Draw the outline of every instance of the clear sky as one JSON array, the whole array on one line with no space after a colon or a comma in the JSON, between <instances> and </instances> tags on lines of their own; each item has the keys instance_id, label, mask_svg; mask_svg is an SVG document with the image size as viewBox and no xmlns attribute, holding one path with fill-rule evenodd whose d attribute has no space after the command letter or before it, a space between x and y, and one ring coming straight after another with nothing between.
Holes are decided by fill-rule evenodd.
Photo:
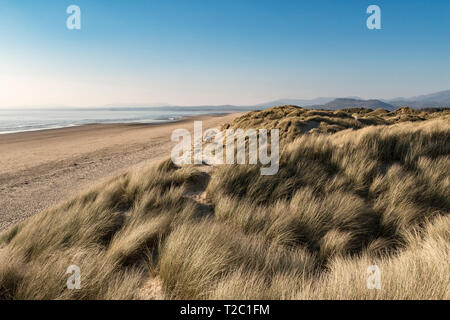
<instances>
[{"instance_id":1,"label":"clear sky","mask_svg":"<svg viewBox=\"0 0 450 320\"><path fill-rule=\"evenodd\" d=\"M203 0L70 0L0 0L0 107L56 105L79 106L96 106L108 104L156 104L164 102L177 105L254 104L281 98L312 98L318 96L359 96L365 98L386 98L424 94L450 88L450 1L403 1L393 0L385 1ZM67 30L66 25L66 7L76 3L81 9L81 30ZM381 30L368 30L366 8L374 3L381 8Z\"/></svg>"}]
</instances>

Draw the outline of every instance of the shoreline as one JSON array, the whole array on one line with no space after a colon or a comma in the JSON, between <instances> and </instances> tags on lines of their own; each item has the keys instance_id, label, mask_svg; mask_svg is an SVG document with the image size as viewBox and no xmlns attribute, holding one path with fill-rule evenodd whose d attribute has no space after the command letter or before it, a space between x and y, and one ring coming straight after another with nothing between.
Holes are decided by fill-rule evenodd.
<instances>
[{"instance_id":1,"label":"shoreline","mask_svg":"<svg viewBox=\"0 0 450 320\"><path fill-rule=\"evenodd\" d=\"M172 131L179 128L193 130L193 121L202 121L205 128L219 128L223 123L233 119L243 113L230 113L225 115L210 115L188 116L175 121L163 123L138 123L88 124L80 126L14 133L0 135L0 231L12 225L68 199L77 194L117 174L170 157L171 148L177 143L170 140Z\"/></svg>"},{"instance_id":2,"label":"shoreline","mask_svg":"<svg viewBox=\"0 0 450 320\"><path fill-rule=\"evenodd\" d=\"M222 117L230 114L234 114L236 112L224 112L222 113L208 113L196 115L188 116L183 116L177 119L172 120L168 119L160 120L147 120L150 121L155 121L153 122L147 122L139 120L127 122L120 122L122 121L114 122L97 122L76 124L72 124L64 126L49 127L43 128L39 128L26 130L4 131L0 132L0 137L7 135L15 134L30 133L53 130L59 130L73 128L77 128L87 126L104 126L127 125L162 125L179 122L191 119L194 119L202 117Z\"/></svg>"}]
</instances>

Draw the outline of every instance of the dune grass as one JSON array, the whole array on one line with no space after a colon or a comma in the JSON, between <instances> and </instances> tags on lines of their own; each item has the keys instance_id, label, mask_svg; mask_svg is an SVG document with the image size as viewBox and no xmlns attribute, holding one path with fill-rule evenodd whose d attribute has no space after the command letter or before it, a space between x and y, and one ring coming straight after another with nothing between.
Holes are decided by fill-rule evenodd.
<instances>
[{"instance_id":1,"label":"dune grass","mask_svg":"<svg viewBox=\"0 0 450 320\"><path fill-rule=\"evenodd\" d=\"M195 182L199 175L194 168L175 168L169 160L156 167L121 175L60 206L37 215L3 233L0 239L0 298L5 299L127 299L136 297L137 289L145 276L155 267L160 242L170 231L172 226L185 220L194 219L197 214L196 204L193 200L182 197L188 185ZM82 275L82 290L67 290L66 285L67 277L66 272L68 265L76 265L80 267Z\"/></svg>"},{"instance_id":2,"label":"dune grass","mask_svg":"<svg viewBox=\"0 0 450 320\"><path fill-rule=\"evenodd\" d=\"M223 125L222 129L269 129L278 128L280 131L280 136L284 141L291 142L297 138L299 134L308 133L335 133L342 130L349 129L359 129L367 126L382 125L388 125L403 122L410 122L421 121L436 118L448 117L450 114L450 109L432 109L414 110L408 107L404 107L392 112L382 109L351 108L333 111L327 110L315 110L289 105L287 106L280 106L261 111L251 111L235 119L229 123Z\"/></svg>"},{"instance_id":3,"label":"dune grass","mask_svg":"<svg viewBox=\"0 0 450 320\"><path fill-rule=\"evenodd\" d=\"M279 173L274 176L260 176L259 165L225 165L215 167L205 188L205 174L193 166L177 167L169 160L149 168L120 175L52 209L43 212L7 230L0 235L0 299L137 299L139 290L150 277L161 279L166 298L183 299L450 299L450 120L447 111L430 112L401 109L394 112L364 110L322 111L287 106L248 114L235 120L223 128L283 128ZM66 269L71 264L81 268L81 290L68 290ZM381 290L369 290L366 285L369 265L377 265L381 273ZM193 192L202 193L202 201L192 196Z\"/></svg>"}]
</instances>

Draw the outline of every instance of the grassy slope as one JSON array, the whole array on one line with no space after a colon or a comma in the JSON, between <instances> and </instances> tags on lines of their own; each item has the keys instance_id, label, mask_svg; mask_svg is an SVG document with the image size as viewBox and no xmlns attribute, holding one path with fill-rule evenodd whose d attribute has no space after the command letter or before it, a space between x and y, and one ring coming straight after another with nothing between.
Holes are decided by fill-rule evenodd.
<instances>
[{"instance_id":1,"label":"grassy slope","mask_svg":"<svg viewBox=\"0 0 450 320\"><path fill-rule=\"evenodd\" d=\"M288 106L245 114L223 128L280 128L283 148L277 176L261 176L257 165L215 167L206 187L205 174L190 166L178 168L167 161L147 169L119 176L55 208L41 213L11 228L0 235L0 299L124 299L141 298L139 291L148 279L161 279L167 297L198 299L208 298L329 299L355 298L406 299L449 299L450 239L450 133L449 112L426 113L402 109L395 112L352 110L334 112L304 109ZM66 290L66 268L72 264L81 266L82 290ZM382 290L366 289L367 266L377 264L381 271ZM206 189L201 197L192 197L193 190L198 193Z\"/></svg>"}]
</instances>

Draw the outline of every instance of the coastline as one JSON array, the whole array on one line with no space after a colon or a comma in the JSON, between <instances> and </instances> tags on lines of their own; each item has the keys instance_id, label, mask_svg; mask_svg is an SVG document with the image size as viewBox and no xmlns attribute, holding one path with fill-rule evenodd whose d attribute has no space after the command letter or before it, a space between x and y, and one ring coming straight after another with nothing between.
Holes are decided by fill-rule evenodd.
<instances>
[{"instance_id":1,"label":"coastline","mask_svg":"<svg viewBox=\"0 0 450 320\"><path fill-rule=\"evenodd\" d=\"M209 117L220 117L235 113L236 112L223 112L221 113L207 113L199 115L195 115L183 116L175 119L153 120L147 120L149 121L141 120L128 121L106 122L97 122L74 124L62 125L58 125L47 127L27 129L23 130L3 131L0 132L0 137L5 136L3 135L18 134L45 131L84 127L87 126L100 126L135 125L162 125L184 121L193 118L197 118L206 116Z\"/></svg>"},{"instance_id":2,"label":"coastline","mask_svg":"<svg viewBox=\"0 0 450 320\"><path fill-rule=\"evenodd\" d=\"M231 120L242 113L230 113L223 115L212 114L197 116L189 116L173 121L161 123L125 123L91 124L61 128L5 134L0 135L0 206L0 230L53 206L102 181L127 170L161 160L170 156L170 150L175 143L171 141L171 132L178 128L193 129L193 120L203 121L204 128L220 127L223 123Z\"/></svg>"}]
</instances>

